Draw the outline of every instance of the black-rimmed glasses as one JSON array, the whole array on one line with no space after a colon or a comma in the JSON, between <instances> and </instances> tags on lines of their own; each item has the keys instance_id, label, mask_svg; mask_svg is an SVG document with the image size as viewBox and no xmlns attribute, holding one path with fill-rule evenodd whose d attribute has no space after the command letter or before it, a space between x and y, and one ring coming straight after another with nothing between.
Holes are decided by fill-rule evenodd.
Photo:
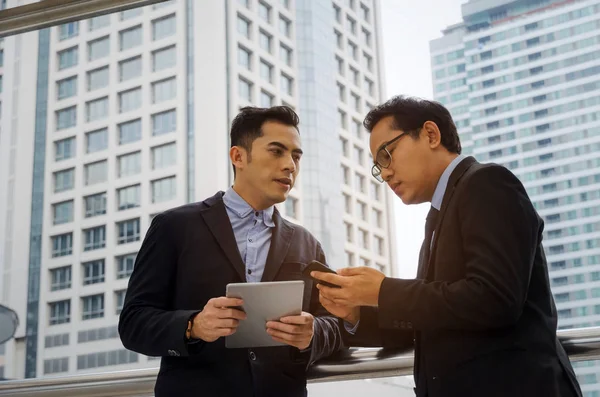
<instances>
[{"instance_id":1,"label":"black-rimmed glasses","mask_svg":"<svg viewBox=\"0 0 600 397\"><path fill-rule=\"evenodd\" d=\"M402 137L406 135L411 132L404 132L383 145L382 145L378 151L375 159L374 164L371 170L372 175L378 182L383 183L384 181L381 174L383 168L388 168L392 161L391 153L388 151L388 147L392 144L396 142Z\"/></svg>"}]
</instances>

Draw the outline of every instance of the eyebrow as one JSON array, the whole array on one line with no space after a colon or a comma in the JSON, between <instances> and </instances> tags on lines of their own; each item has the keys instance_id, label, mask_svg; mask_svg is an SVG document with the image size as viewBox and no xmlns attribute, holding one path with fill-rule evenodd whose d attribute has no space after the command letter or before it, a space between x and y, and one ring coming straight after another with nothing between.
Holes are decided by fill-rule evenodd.
<instances>
[{"instance_id":1,"label":"eyebrow","mask_svg":"<svg viewBox=\"0 0 600 397\"><path fill-rule=\"evenodd\" d=\"M279 142L271 142L267 145L270 146L275 146L287 151L289 148L283 144ZM292 150L292 153L303 154L303 152L301 149L297 148L297 149Z\"/></svg>"}]
</instances>

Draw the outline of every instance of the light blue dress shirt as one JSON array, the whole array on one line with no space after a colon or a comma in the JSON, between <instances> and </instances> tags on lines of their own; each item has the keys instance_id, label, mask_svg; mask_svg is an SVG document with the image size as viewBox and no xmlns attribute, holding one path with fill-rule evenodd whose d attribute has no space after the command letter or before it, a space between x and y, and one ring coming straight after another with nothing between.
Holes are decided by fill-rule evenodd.
<instances>
[{"instance_id":1,"label":"light blue dress shirt","mask_svg":"<svg viewBox=\"0 0 600 397\"><path fill-rule=\"evenodd\" d=\"M273 219L274 208L273 206L261 211L255 211L233 188L229 188L224 194L223 199L241 257L246 267L246 282L260 282L263 274L271 243L272 230L275 226Z\"/></svg>"}]
</instances>

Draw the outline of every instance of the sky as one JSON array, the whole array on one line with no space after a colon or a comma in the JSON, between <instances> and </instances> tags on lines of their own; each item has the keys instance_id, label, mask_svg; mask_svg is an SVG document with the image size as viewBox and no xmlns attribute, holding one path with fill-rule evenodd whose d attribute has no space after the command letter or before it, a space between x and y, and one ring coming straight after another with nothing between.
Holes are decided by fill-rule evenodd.
<instances>
[{"instance_id":1,"label":"sky","mask_svg":"<svg viewBox=\"0 0 600 397\"><path fill-rule=\"evenodd\" d=\"M382 33L385 77L384 97L388 98L394 95L402 94L432 99L433 95L429 50L429 41L442 36L441 30L461 21L461 5L468 0L381 0ZM414 278L416 274L418 255L424 235L425 218L430 206L429 203L407 206L402 203L400 199L394 196L395 223L397 247L397 278Z\"/></svg>"}]
</instances>

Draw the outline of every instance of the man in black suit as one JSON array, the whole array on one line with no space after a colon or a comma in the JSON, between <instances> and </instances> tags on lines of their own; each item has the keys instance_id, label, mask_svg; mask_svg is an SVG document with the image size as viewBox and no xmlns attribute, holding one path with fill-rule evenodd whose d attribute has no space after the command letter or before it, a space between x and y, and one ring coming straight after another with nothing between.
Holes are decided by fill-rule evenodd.
<instances>
[{"instance_id":1,"label":"man in black suit","mask_svg":"<svg viewBox=\"0 0 600 397\"><path fill-rule=\"evenodd\" d=\"M460 140L450 113L440 103L399 96L372 110L365 119L365 127L371 132L370 147L374 159L373 176L381 182L385 182L406 205L431 202L416 280L390 279L371 267L343 269L336 275L314 273L322 280L341 285L341 290L318 285L321 302L325 308L345 321L347 344L357 346L415 347L415 392L419 397L518 396L570 397L582 395L569 360L556 335L557 315L549 284L547 264L542 246L543 221L536 212L522 184L508 169L495 164L480 164L474 158L461 156Z\"/></svg>"},{"instance_id":2,"label":"man in black suit","mask_svg":"<svg viewBox=\"0 0 600 397\"><path fill-rule=\"evenodd\" d=\"M125 348L150 356L163 356L155 388L156 396L201 396L230 397L306 396L306 371L309 364L338 350L343 345L337 319L329 316L319 303L318 292L309 280L305 283L302 315L287 317L265 324L266 330L273 338L287 346L249 349L227 349L223 337L233 334L246 315L233 307L242 305L243 301L225 297L226 284L237 282L299 280L305 264L315 259L324 262L325 256L320 244L308 231L283 219L274 206L286 199L297 177L302 153L298 128L299 118L292 109L283 106L266 109L245 107L232 123L230 157L234 167L235 179L233 187L201 202L182 206L163 213L154 218L137 257L120 317L119 332Z\"/></svg>"}]
</instances>

